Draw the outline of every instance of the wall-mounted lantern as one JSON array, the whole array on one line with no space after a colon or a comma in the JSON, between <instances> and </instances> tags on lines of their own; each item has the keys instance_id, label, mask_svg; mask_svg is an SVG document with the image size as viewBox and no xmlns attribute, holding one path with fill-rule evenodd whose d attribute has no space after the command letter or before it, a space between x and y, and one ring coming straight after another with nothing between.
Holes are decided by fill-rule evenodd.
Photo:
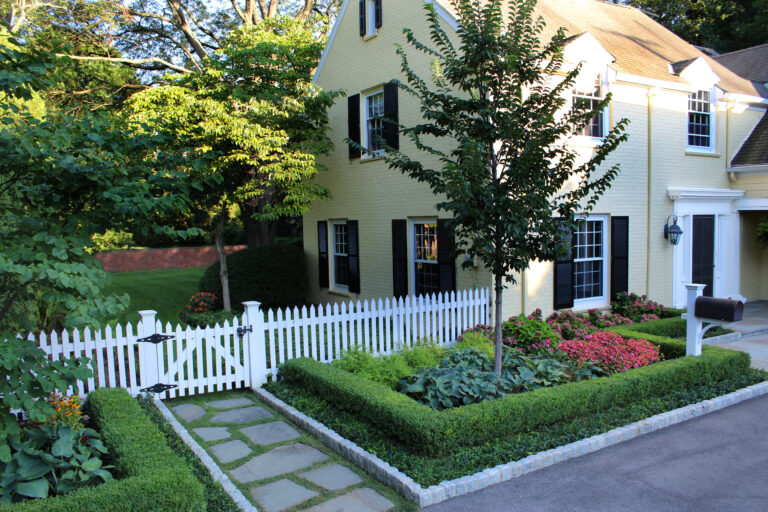
<instances>
[{"instance_id":1,"label":"wall-mounted lantern","mask_svg":"<svg viewBox=\"0 0 768 512\"><path fill-rule=\"evenodd\" d=\"M682 229L677 223L677 216L673 216L673 221L673 223L670 227L669 223L669 219L671 216L669 216L666 221L664 228L664 238L670 242L673 246L678 244L683 233Z\"/></svg>"}]
</instances>

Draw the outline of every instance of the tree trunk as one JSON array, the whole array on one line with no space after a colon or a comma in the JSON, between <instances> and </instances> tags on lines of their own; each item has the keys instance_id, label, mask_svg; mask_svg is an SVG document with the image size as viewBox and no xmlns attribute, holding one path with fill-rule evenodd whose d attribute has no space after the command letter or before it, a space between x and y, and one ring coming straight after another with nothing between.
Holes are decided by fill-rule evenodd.
<instances>
[{"instance_id":1,"label":"tree trunk","mask_svg":"<svg viewBox=\"0 0 768 512\"><path fill-rule=\"evenodd\" d=\"M494 367L494 371L497 375L501 374L503 350L502 337L502 300L503 290L502 275L495 275L495 280L495 350Z\"/></svg>"},{"instance_id":2,"label":"tree trunk","mask_svg":"<svg viewBox=\"0 0 768 512\"><path fill-rule=\"evenodd\" d=\"M271 244L274 240L276 230L276 226L275 222L267 220L258 221L253 219L253 214L258 210L251 206L246 206L242 208L241 218L246 234L247 244L249 249L257 247Z\"/></svg>"},{"instance_id":3,"label":"tree trunk","mask_svg":"<svg viewBox=\"0 0 768 512\"><path fill-rule=\"evenodd\" d=\"M220 272L219 274L222 287L222 298L224 310L231 311L231 305L226 257L226 253L224 249L223 240L223 229L225 218L223 215L217 222L214 229L214 239L216 248L219 256L220 266Z\"/></svg>"}]
</instances>

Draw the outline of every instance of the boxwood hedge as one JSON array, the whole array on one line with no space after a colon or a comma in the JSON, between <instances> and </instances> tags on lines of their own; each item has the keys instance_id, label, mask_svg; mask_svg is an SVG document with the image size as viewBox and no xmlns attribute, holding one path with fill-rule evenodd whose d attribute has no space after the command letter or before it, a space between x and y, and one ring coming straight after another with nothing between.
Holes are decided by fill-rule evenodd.
<instances>
[{"instance_id":1,"label":"boxwood hedge","mask_svg":"<svg viewBox=\"0 0 768 512\"><path fill-rule=\"evenodd\" d=\"M89 394L87 402L87 410L109 451L109 463L114 465L115 480L96 486L79 489L63 496L22 502L8 507L9 512L133 512L144 511L167 512L204 512L205 504L202 487L182 460L170 450L163 435L141 410L138 402L123 389L100 389Z\"/></svg>"},{"instance_id":2,"label":"boxwood hedge","mask_svg":"<svg viewBox=\"0 0 768 512\"><path fill-rule=\"evenodd\" d=\"M645 398L660 397L672 392L685 390L692 386L734 377L747 371L751 362L748 354L712 346L704 346L702 357L685 357L685 343L674 339L644 334L645 338L659 346L667 360L655 364L606 377L538 390L442 411L436 411L384 386L313 360L304 358L287 361L280 370L280 377L288 384L297 386L374 425L417 453L445 453L456 446L474 446L557 422L566 421L613 407L627 405ZM636 332L614 328L623 335L637 336Z\"/></svg>"}]
</instances>

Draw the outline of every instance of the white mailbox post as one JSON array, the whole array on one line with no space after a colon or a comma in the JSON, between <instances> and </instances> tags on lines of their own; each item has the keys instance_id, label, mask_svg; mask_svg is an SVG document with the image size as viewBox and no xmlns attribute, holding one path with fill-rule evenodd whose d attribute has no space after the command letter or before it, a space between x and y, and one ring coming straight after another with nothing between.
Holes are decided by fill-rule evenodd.
<instances>
[{"instance_id":1,"label":"white mailbox post","mask_svg":"<svg viewBox=\"0 0 768 512\"><path fill-rule=\"evenodd\" d=\"M699 314L706 315L702 317L696 315L696 305L703 292L705 285L701 284L686 284L687 294L687 312L681 316L687 320L686 345L686 355L693 356L700 356L702 352L702 342L704 334L710 329L716 326L728 326L734 322L742 319L743 303L734 300L705 298L700 299L702 308ZM704 322L709 324L704 327Z\"/></svg>"}]
</instances>

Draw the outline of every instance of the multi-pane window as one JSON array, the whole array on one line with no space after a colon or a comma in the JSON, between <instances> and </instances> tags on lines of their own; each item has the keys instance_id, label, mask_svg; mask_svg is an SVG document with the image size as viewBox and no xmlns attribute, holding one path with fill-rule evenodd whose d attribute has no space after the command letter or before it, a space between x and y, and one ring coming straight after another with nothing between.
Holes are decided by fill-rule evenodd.
<instances>
[{"instance_id":1,"label":"multi-pane window","mask_svg":"<svg viewBox=\"0 0 768 512\"><path fill-rule=\"evenodd\" d=\"M710 95L710 91L698 91L689 95L688 104L688 146L702 148L711 148L712 144L711 127L712 127Z\"/></svg>"},{"instance_id":2,"label":"multi-pane window","mask_svg":"<svg viewBox=\"0 0 768 512\"><path fill-rule=\"evenodd\" d=\"M573 94L573 100L574 104L588 110L594 110L604 98L603 94L601 81L599 77L591 87L575 90ZM605 137L604 126L604 113L600 110L591 120L577 135L600 138Z\"/></svg>"},{"instance_id":3,"label":"multi-pane window","mask_svg":"<svg viewBox=\"0 0 768 512\"><path fill-rule=\"evenodd\" d=\"M365 119L366 141L366 146L369 151L377 151L382 149L383 135L384 97L383 91L366 96L365 107Z\"/></svg>"},{"instance_id":4,"label":"multi-pane window","mask_svg":"<svg viewBox=\"0 0 768 512\"><path fill-rule=\"evenodd\" d=\"M575 234L574 257L574 300L593 299L603 297L605 286L604 279L605 259L604 228L605 222L602 218L597 220L585 220L578 228Z\"/></svg>"},{"instance_id":5,"label":"multi-pane window","mask_svg":"<svg viewBox=\"0 0 768 512\"><path fill-rule=\"evenodd\" d=\"M349 245L348 228L346 223L333 223L333 280L335 287L344 289L349 286L349 258L348 253Z\"/></svg>"},{"instance_id":6,"label":"multi-pane window","mask_svg":"<svg viewBox=\"0 0 768 512\"><path fill-rule=\"evenodd\" d=\"M440 289L438 257L437 248L438 239L436 223L414 223L414 291L416 295L423 295L435 293L439 293Z\"/></svg>"}]
</instances>

